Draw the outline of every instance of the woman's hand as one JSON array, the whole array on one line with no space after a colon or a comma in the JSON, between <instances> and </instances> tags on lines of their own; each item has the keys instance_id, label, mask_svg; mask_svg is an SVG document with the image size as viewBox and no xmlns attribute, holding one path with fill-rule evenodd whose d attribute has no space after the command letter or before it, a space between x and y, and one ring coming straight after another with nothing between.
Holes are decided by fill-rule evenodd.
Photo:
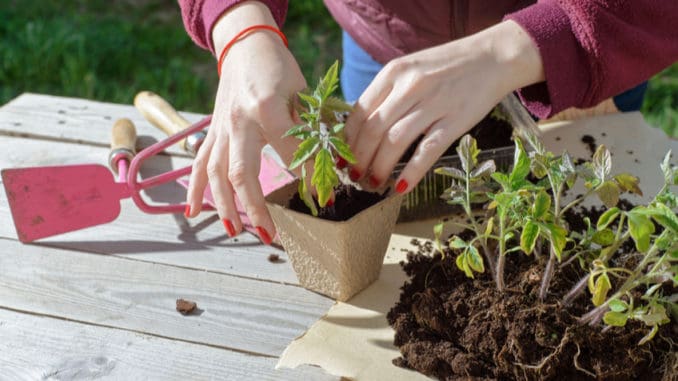
<instances>
[{"instance_id":1,"label":"woman's hand","mask_svg":"<svg viewBox=\"0 0 678 381\"><path fill-rule=\"evenodd\" d=\"M258 179L261 150L265 144L270 143L286 162L290 162L296 146L295 139L282 139L283 134L293 125L293 101L297 92L307 87L304 78L295 60L278 35L267 30L259 30L251 33L234 44L228 51L222 67L212 120L207 136L194 160L187 197L190 208L188 216L194 216L199 213L205 187L209 183L219 215L229 236L236 236L243 228L237 209L234 196L237 195L247 215L264 243L269 244L277 231L267 210L261 186ZM247 26L265 23L275 25L266 7L256 2L250 2L229 11L216 26L213 33L217 53L229 39L217 37L224 35L232 37ZM249 5L255 6L256 15L239 13Z\"/></svg>"},{"instance_id":2,"label":"woman's hand","mask_svg":"<svg viewBox=\"0 0 678 381\"><path fill-rule=\"evenodd\" d=\"M413 188L452 142L476 124L509 92L527 85L543 81L543 70L539 54L530 37L514 22L506 21L469 37L408 55L389 62L376 77L357 102L346 124L346 135L358 162L350 171L352 180L367 179L371 186L378 186L388 179L401 156L420 135L424 135L415 152L396 182L396 191L403 193Z\"/></svg>"}]
</instances>

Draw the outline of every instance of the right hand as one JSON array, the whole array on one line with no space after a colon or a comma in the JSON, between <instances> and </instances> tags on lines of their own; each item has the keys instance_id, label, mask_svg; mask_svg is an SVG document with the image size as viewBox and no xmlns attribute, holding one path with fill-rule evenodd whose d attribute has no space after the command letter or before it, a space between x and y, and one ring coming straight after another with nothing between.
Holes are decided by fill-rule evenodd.
<instances>
[{"instance_id":1,"label":"right hand","mask_svg":"<svg viewBox=\"0 0 678 381\"><path fill-rule=\"evenodd\" d=\"M258 178L260 168L261 150L265 144L270 143L284 161L289 163L297 146L295 138L282 138L283 134L293 126L294 111L293 104L297 93L306 87L306 82L294 58L278 36L269 31L258 30L244 37L232 46L223 62L211 125L206 138L201 146L193 164L187 198L190 208L189 217L199 214L205 188L209 182L217 210L229 236L237 235L243 228L234 200L236 194L263 242L269 244L276 233L275 227L266 207L263 193Z\"/></svg>"}]
</instances>

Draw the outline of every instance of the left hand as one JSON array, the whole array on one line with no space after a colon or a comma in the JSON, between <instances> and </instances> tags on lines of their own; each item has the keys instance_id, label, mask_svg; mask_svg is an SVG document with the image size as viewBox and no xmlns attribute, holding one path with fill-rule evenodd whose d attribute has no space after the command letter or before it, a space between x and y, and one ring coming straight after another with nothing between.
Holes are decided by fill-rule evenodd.
<instances>
[{"instance_id":1,"label":"left hand","mask_svg":"<svg viewBox=\"0 0 678 381\"><path fill-rule=\"evenodd\" d=\"M387 64L378 74L357 102L345 125L346 137L357 159L357 163L350 170L352 180L367 179L371 186L377 187L388 179L401 156L420 135L424 135L415 152L397 180L396 190L401 193L411 190L449 146L458 138L476 124L509 92L544 79L543 69L538 50L530 38L519 25L512 21L506 21L471 36L395 59Z\"/></svg>"}]
</instances>

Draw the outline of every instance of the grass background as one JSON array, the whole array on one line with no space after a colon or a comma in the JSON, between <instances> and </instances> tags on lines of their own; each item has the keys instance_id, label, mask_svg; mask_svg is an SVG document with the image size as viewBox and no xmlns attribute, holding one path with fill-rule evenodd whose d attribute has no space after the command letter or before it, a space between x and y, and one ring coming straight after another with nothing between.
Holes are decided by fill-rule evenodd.
<instances>
[{"instance_id":1,"label":"grass background","mask_svg":"<svg viewBox=\"0 0 678 381\"><path fill-rule=\"evenodd\" d=\"M207 52L196 47L185 33L176 0L70 0L58 1L36 0L4 0L0 6L0 105L25 92L45 93L130 104L138 91L151 90L165 97L179 109L203 113L211 112L217 81L214 58ZM284 30L290 41L290 47L297 58L309 83L314 83L326 68L341 55L340 30L319 0L293 0ZM652 125L659 126L674 136L678 136L678 63L651 79L649 90L642 110L646 118Z\"/></svg>"}]
</instances>

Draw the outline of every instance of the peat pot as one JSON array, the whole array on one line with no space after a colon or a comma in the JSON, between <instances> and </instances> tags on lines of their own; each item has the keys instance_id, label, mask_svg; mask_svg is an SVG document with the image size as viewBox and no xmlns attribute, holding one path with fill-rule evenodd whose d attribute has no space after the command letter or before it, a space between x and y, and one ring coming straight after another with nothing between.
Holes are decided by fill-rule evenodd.
<instances>
[{"instance_id":1,"label":"peat pot","mask_svg":"<svg viewBox=\"0 0 678 381\"><path fill-rule=\"evenodd\" d=\"M346 301L378 279L390 238L395 226L403 196L394 193L345 221L330 221L288 209L289 202L298 189L298 180L266 196L267 206L275 224L279 238L289 257L293 267L302 286L340 301Z\"/></svg>"}]
</instances>

